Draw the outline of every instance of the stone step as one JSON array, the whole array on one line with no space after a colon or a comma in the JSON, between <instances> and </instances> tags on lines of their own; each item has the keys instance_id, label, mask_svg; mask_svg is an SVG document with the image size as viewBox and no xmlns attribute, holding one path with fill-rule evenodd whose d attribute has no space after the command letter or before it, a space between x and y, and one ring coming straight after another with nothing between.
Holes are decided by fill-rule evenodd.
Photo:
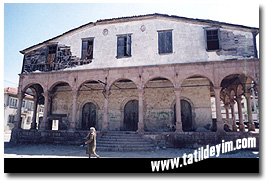
<instances>
[{"instance_id":1,"label":"stone step","mask_svg":"<svg viewBox=\"0 0 269 183\"><path fill-rule=\"evenodd\" d=\"M108 134L138 134L138 132L134 131L108 131L104 133Z\"/></svg>"},{"instance_id":2,"label":"stone step","mask_svg":"<svg viewBox=\"0 0 269 183\"><path fill-rule=\"evenodd\" d=\"M97 147L96 149L97 153L99 151L151 151L155 149L153 146L152 148L146 147L139 147L131 148L127 147L129 148L125 147Z\"/></svg>"},{"instance_id":3,"label":"stone step","mask_svg":"<svg viewBox=\"0 0 269 183\"><path fill-rule=\"evenodd\" d=\"M97 138L97 141L100 140L115 141L113 140L118 141L145 141L143 138L139 137L132 137L134 138L128 137L117 137L113 136L115 137L108 136L104 136L100 138Z\"/></svg>"},{"instance_id":4,"label":"stone step","mask_svg":"<svg viewBox=\"0 0 269 183\"><path fill-rule=\"evenodd\" d=\"M114 134L105 134L102 136L119 136L120 137L121 136L132 137L136 137L139 135L137 134L126 134L116 133Z\"/></svg>"},{"instance_id":5,"label":"stone step","mask_svg":"<svg viewBox=\"0 0 269 183\"><path fill-rule=\"evenodd\" d=\"M122 143L114 142L107 142L103 141L105 142L99 142L99 143L97 142L99 146L104 145L112 145L123 146L127 145L127 146L129 145L136 146L134 145L139 146L153 146L149 143L145 142L138 142L130 143L126 142Z\"/></svg>"},{"instance_id":6,"label":"stone step","mask_svg":"<svg viewBox=\"0 0 269 183\"><path fill-rule=\"evenodd\" d=\"M105 133L97 138L97 150L104 151L147 151L155 149L153 144L142 138L137 132L131 131L110 131Z\"/></svg>"},{"instance_id":7,"label":"stone step","mask_svg":"<svg viewBox=\"0 0 269 183\"><path fill-rule=\"evenodd\" d=\"M142 147L146 148L149 147L153 147L153 145L145 145L141 144L143 145L135 144L99 144L98 147L132 147L133 148L138 147Z\"/></svg>"},{"instance_id":8,"label":"stone step","mask_svg":"<svg viewBox=\"0 0 269 183\"><path fill-rule=\"evenodd\" d=\"M97 143L115 143L120 144L129 143L127 144L133 143L131 144L137 143L144 144L148 144L150 143L144 140L134 140L130 141L124 140L110 140L112 139L108 140L100 139L102 140L97 140Z\"/></svg>"}]
</instances>

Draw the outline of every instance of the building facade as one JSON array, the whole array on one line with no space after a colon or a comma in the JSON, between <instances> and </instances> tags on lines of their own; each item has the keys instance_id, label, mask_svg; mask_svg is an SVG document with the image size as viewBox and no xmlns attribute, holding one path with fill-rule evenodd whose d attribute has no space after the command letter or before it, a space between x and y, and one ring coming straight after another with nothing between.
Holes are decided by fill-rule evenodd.
<instances>
[{"instance_id":1,"label":"building facade","mask_svg":"<svg viewBox=\"0 0 269 183\"><path fill-rule=\"evenodd\" d=\"M246 97L249 110L251 107L251 96L259 91L259 60L256 45L256 36L259 32L258 28L249 27L208 20L195 19L159 14L146 15L102 20L89 23L51 39L30 47L20 52L24 55L22 71L19 84L17 123L20 129L21 107L25 92L31 90L37 99L34 105L44 105L44 116L39 130L52 130L55 123L58 130L71 131L84 131L93 126L99 131L137 131L141 133L166 132L178 133L203 131L216 133L225 131L221 110L221 103L227 106L233 123L233 131L255 131L252 114L252 110L248 111L248 126L244 125L241 104L242 96ZM212 116L212 111L211 98L215 98L216 120ZM236 125L235 107L239 103L237 111L240 125Z\"/></svg>"}]
</instances>

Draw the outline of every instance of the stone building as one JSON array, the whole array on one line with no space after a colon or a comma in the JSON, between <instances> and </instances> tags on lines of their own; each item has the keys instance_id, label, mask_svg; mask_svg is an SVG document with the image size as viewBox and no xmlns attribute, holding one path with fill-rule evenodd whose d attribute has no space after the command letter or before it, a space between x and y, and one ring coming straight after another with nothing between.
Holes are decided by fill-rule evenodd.
<instances>
[{"instance_id":1,"label":"stone building","mask_svg":"<svg viewBox=\"0 0 269 183\"><path fill-rule=\"evenodd\" d=\"M242 96L247 99L250 108L251 89L258 93L259 89L259 61L256 44L256 37L259 32L259 28L250 27L209 20L196 19L160 14L150 14L146 15L100 20L86 24L43 42L32 46L21 51L24 56L22 70L19 83L17 131L14 130L14 139L20 135L36 134L40 131L43 137L51 131L53 122L57 122L59 131L74 134L88 130L93 125L99 132L116 131L136 131L145 135L161 133L186 134L190 132L203 131L215 133L224 131L224 125L221 113L221 101L230 108L234 131L255 131L251 110L248 110L248 124L246 128L243 121L241 105L238 105L238 111L239 125L236 125L234 105L241 104ZM44 105L44 116L40 128L36 131L24 133L20 128L20 120L22 101L27 90L31 90L37 99L35 105ZM216 119L212 119L211 98L215 98L216 114Z\"/></svg>"}]
</instances>

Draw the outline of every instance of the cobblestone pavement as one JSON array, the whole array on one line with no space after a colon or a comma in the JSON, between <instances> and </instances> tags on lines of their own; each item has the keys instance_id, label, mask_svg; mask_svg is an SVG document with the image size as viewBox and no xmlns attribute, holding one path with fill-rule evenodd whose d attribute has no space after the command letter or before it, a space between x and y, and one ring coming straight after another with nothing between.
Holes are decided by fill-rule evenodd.
<instances>
[{"instance_id":1,"label":"cobblestone pavement","mask_svg":"<svg viewBox=\"0 0 269 183\"><path fill-rule=\"evenodd\" d=\"M64 145L42 144L21 144L23 145L11 144L9 141L10 137L10 133L5 133L4 140L5 145L4 146L4 158L87 158L86 150L86 146ZM170 158L181 157L185 153L187 154L192 153L198 149L180 148L157 148L152 151L143 151L121 152L98 151L98 143L96 150L97 154L104 158ZM259 151L255 150L239 150L231 152L224 154L222 154L218 157L223 158L259 158Z\"/></svg>"}]
</instances>

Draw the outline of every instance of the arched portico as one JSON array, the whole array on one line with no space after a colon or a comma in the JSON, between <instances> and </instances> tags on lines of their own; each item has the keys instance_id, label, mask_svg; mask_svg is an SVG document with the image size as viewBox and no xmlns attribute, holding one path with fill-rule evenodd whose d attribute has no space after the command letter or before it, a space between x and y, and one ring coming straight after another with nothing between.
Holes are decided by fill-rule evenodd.
<instances>
[{"instance_id":1,"label":"arched portico","mask_svg":"<svg viewBox=\"0 0 269 183\"><path fill-rule=\"evenodd\" d=\"M23 88L22 91L19 91L18 96L18 101L19 99L18 105L16 121L17 121L17 128L30 129L39 129L41 121L39 119L40 116L38 111L39 107L44 105L44 100L43 93L44 91L42 86L38 83L30 83ZM22 108L24 109L23 111L26 111L26 113L22 114ZM29 99L28 100L27 104L25 99L24 101L24 98L25 98ZM33 113L29 117L28 113ZM26 117L21 117L23 116L21 115L25 116Z\"/></svg>"}]
</instances>

